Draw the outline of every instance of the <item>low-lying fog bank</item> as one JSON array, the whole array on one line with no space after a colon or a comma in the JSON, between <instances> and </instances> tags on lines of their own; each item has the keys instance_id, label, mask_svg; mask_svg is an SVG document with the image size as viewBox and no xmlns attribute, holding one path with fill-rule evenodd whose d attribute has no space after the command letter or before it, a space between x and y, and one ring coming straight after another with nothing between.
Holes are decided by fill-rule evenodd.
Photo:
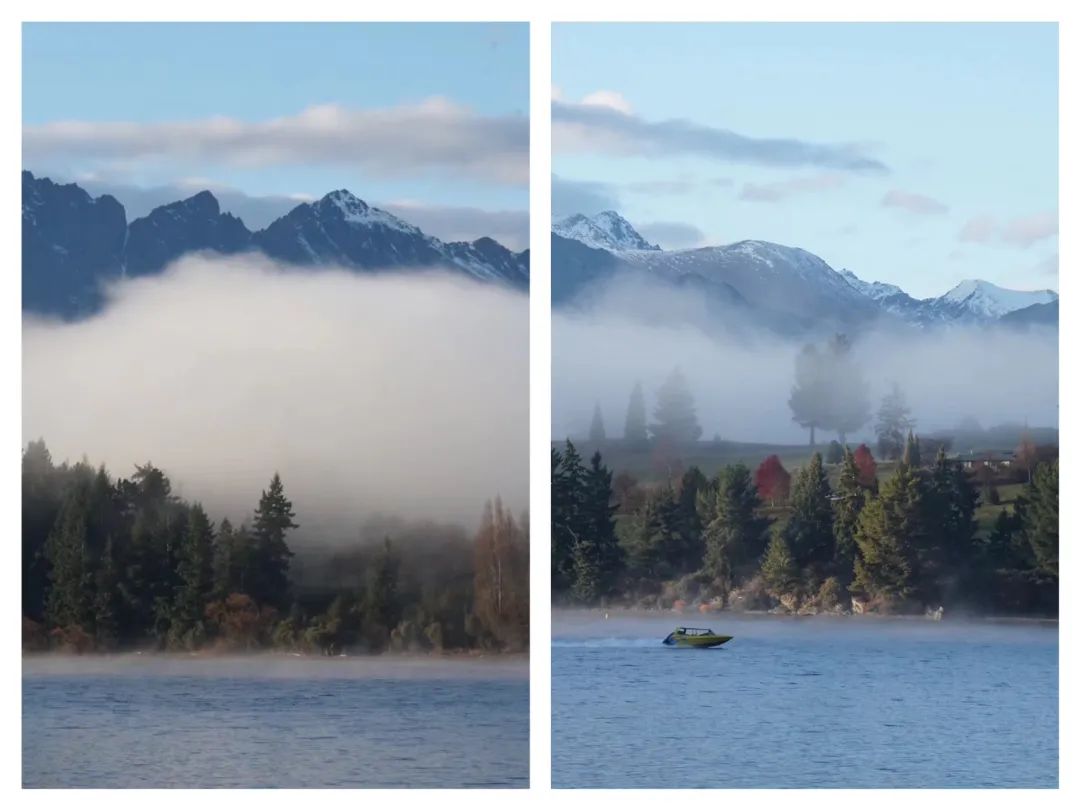
<instances>
[{"instance_id":1,"label":"low-lying fog bank","mask_svg":"<svg viewBox=\"0 0 1080 810\"><path fill-rule=\"evenodd\" d=\"M151 461L171 476L176 494L203 502L214 520L228 515L236 524L248 517L275 470L280 472L302 525L298 537L316 525L321 533L353 537L360 522L376 513L477 525L484 502L498 494L515 513L528 506L528 296L447 273L359 274L329 269L297 273L260 258L191 256L180 261L162 275L121 282L110 290L108 307L96 317L70 324L27 318L23 328L23 442L43 437L57 462L85 457L119 475L131 475L135 464Z\"/></svg>"},{"instance_id":2,"label":"low-lying fog bank","mask_svg":"<svg viewBox=\"0 0 1080 810\"><path fill-rule=\"evenodd\" d=\"M24 654L22 661L23 678L62 677L156 677L327 680L354 679L434 680L445 679L527 679L529 672L528 656L524 654L449 654L415 655L399 654L326 657L266 652L246 655L202 653L196 655L139 653L84 656L56 654Z\"/></svg>"}]
</instances>

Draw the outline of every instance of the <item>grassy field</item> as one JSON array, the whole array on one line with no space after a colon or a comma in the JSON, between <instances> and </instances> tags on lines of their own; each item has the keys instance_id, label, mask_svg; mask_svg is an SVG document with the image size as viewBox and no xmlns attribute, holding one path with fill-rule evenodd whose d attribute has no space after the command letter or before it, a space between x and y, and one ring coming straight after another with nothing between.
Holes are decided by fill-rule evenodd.
<instances>
[{"instance_id":1,"label":"grassy field","mask_svg":"<svg viewBox=\"0 0 1080 810\"><path fill-rule=\"evenodd\" d=\"M1000 503L996 505L987 502L980 487L980 502L975 515L979 528L979 534L984 536L989 534L998 515L1003 507L1011 513L1017 497L1021 494L1025 484L1017 483L997 484L997 488L1000 498Z\"/></svg>"}]
</instances>

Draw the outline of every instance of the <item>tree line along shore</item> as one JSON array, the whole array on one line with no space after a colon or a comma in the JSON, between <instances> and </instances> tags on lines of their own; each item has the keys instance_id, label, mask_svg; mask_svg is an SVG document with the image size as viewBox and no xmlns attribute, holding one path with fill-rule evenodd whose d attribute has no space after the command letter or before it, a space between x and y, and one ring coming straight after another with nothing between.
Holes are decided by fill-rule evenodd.
<instances>
[{"instance_id":1,"label":"tree line along shore","mask_svg":"<svg viewBox=\"0 0 1080 810\"><path fill-rule=\"evenodd\" d=\"M22 457L22 582L23 648L27 651L107 652L128 649L246 651L274 649L315 654L406 652L523 651L528 647L528 516L517 519L496 499L485 506L479 530L471 537L457 526L402 525L395 536L338 547L318 559L290 547L289 539L300 526L280 476L274 473L248 521L235 525L226 518L215 524L200 505L174 496L169 478L153 464L137 465L131 478L117 478L87 462L55 464L43 440L28 444Z\"/></svg>"},{"instance_id":2,"label":"tree line along shore","mask_svg":"<svg viewBox=\"0 0 1080 810\"><path fill-rule=\"evenodd\" d=\"M949 440L920 438L900 388L893 386L878 412L876 449L832 441L822 454L814 447L797 468L787 469L778 454L769 454L754 468L742 462L726 464L709 477L698 466L682 464L681 455L696 456L701 429L685 378L676 369L658 391L653 423L648 425L641 385L633 387L623 439L607 440L598 408L589 435L591 446L649 454L661 480L644 483L626 471L614 474L599 448L586 463L571 440L551 448L552 587L555 603L628 607L768 610L785 613L928 613L939 617L948 606L980 614L1056 617L1058 604L1058 463L1056 446L1037 446L1025 434L1005 465L988 456L971 458L950 454Z\"/></svg>"}]
</instances>

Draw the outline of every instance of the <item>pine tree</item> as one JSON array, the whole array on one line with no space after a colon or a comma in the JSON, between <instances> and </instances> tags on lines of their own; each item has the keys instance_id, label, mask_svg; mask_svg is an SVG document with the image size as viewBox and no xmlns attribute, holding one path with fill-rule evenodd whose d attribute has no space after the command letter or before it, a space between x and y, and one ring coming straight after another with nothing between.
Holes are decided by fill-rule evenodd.
<instances>
[{"instance_id":1,"label":"pine tree","mask_svg":"<svg viewBox=\"0 0 1080 810\"><path fill-rule=\"evenodd\" d=\"M286 498L280 476L276 471L268 489L263 491L254 518L253 532L255 543L253 582L249 584L248 592L257 603L270 605L280 610L286 610L290 602L288 572L292 553L286 541L286 532L299 526L293 520L292 502Z\"/></svg>"},{"instance_id":2,"label":"pine tree","mask_svg":"<svg viewBox=\"0 0 1080 810\"><path fill-rule=\"evenodd\" d=\"M921 544L924 533L922 496L919 478L911 468L901 462L892 477L883 484L879 496L869 498L858 519L855 537L859 553L855 565L855 579L852 587L871 596L889 599L906 599L913 594L917 586L916 551Z\"/></svg>"},{"instance_id":3,"label":"pine tree","mask_svg":"<svg viewBox=\"0 0 1080 810\"><path fill-rule=\"evenodd\" d=\"M973 556L977 523L975 515L979 500L978 492L965 471L948 460L942 446L926 479L924 505L927 545L921 550L920 559L925 584L933 591L935 586L941 585L946 573L963 567Z\"/></svg>"},{"instance_id":4,"label":"pine tree","mask_svg":"<svg viewBox=\"0 0 1080 810\"><path fill-rule=\"evenodd\" d=\"M584 512L584 489L585 471L580 455L571 441L567 440L565 452L561 453L553 447L551 453L552 475L551 489L552 509L551 519L552 529L552 592L559 593L568 590L573 582L573 550L582 532L582 516Z\"/></svg>"},{"instance_id":5,"label":"pine tree","mask_svg":"<svg viewBox=\"0 0 1080 810\"><path fill-rule=\"evenodd\" d=\"M1059 575L1059 462L1039 463L1032 474L1032 480L1019 500L1018 509L1023 535L1032 551L1036 567L1039 572L1057 579Z\"/></svg>"},{"instance_id":6,"label":"pine tree","mask_svg":"<svg viewBox=\"0 0 1080 810\"><path fill-rule=\"evenodd\" d=\"M699 495L709 487L709 481L697 466L691 466L682 476L676 492L677 518L677 526L676 530L678 551L672 560L677 572L682 573L699 570L704 556L704 525L698 510Z\"/></svg>"},{"instance_id":7,"label":"pine tree","mask_svg":"<svg viewBox=\"0 0 1080 810\"><path fill-rule=\"evenodd\" d=\"M386 537L372 563L369 574L365 610L368 618L384 630L387 635L398 625L401 617L401 605L399 600L398 585L399 560L394 551L390 538Z\"/></svg>"},{"instance_id":8,"label":"pine tree","mask_svg":"<svg viewBox=\"0 0 1080 810\"><path fill-rule=\"evenodd\" d=\"M670 484L657 489L649 494L642 509L635 519L628 550L628 567L632 575L647 582L654 583L670 578L675 573L675 562L680 558L681 548L679 533L679 507Z\"/></svg>"},{"instance_id":9,"label":"pine tree","mask_svg":"<svg viewBox=\"0 0 1080 810\"><path fill-rule=\"evenodd\" d=\"M714 499L710 510L711 520L705 527L705 549L704 573L725 589L730 588L739 567L757 563L764 549L764 534L769 521L760 517L757 512L761 504L747 468L742 463L724 468L713 487Z\"/></svg>"},{"instance_id":10,"label":"pine tree","mask_svg":"<svg viewBox=\"0 0 1080 810\"><path fill-rule=\"evenodd\" d=\"M598 402L595 406L589 433L589 440L593 443L599 443L604 441L606 437L602 413Z\"/></svg>"},{"instance_id":11,"label":"pine tree","mask_svg":"<svg viewBox=\"0 0 1080 810\"><path fill-rule=\"evenodd\" d=\"M99 648L108 650L115 647L121 639L120 612L120 576L116 562L113 541L109 538L95 574L95 593L93 609L94 635Z\"/></svg>"},{"instance_id":12,"label":"pine tree","mask_svg":"<svg viewBox=\"0 0 1080 810\"><path fill-rule=\"evenodd\" d=\"M868 494L868 490L861 481L861 474L853 453L849 448L845 448L839 477L833 503L833 529L835 553L834 558L834 571L844 584L850 583L853 576L856 551L855 533L859 515L864 507Z\"/></svg>"},{"instance_id":13,"label":"pine tree","mask_svg":"<svg viewBox=\"0 0 1080 810\"><path fill-rule=\"evenodd\" d=\"M612 499L611 472L602 462L601 454L597 451L593 456L584 480L584 501L583 530L573 548L573 595L579 602L590 604L611 594L622 565L622 552L615 534Z\"/></svg>"},{"instance_id":14,"label":"pine tree","mask_svg":"<svg viewBox=\"0 0 1080 810\"><path fill-rule=\"evenodd\" d=\"M922 467L920 443L919 438L909 431L905 443L904 451L902 459L904 463L915 469Z\"/></svg>"},{"instance_id":15,"label":"pine tree","mask_svg":"<svg viewBox=\"0 0 1080 810\"><path fill-rule=\"evenodd\" d=\"M43 439L29 442L22 458L22 615L36 619L43 619L45 596L50 583L46 555L46 541L55 523L61 507L61 478L64 472L55 466Z\"/></svg>"},{"instance_id":16,"label":"pine tree","mask_svg":"<svg viewBox=\"0 0 1080 810\"><path fill-rule=\"evenodd\" d=\"M669 442L674 446L684 445L694 443L700 438L702 431L697 419L693 398L686 381L680 369L676 368L671 373L657 392L657 405L654 413L655 421L650 427L654 439Z\"/></svg>"},{"instance_id":17,"label":"pine tree","mask_svg":"<svg viewBox=\"0 0 1080 810\"><path fill-rule=\"evenodd\" d=\"M802 567L822 565L831 562L834 556L834 545L831 498L831 492L820 454L814 452L809 463L798 472L792 489L791 500L791 513L784 529L784 538L798 564Z\"/></svg>"},{"instance_id":18,"label":"pine tree","mask_svg":"<svg viewBox=\"0 0 1080 810\"><path fill-rule=\"evenodd\" d=\"M49 624L58 627L78 626L89 632L92 625L93 580L87 544L87 494L85 485L78 486L65 498L56 522L46 541L45 552L49 565L50 586L45 604L45 616Z\"/></svg>"},{"instance_id":19,"label":"pine tree","mask_svg":"<svg viewBox=\"0 0 1080 810\"><path fill-rule=\"evenodd\" d=\"M902 390L894 383L890 393L885 396L878 411L876 429L878 440L878 454L885 459L899 459L905 446L905 434L913 430L915 425Z\"/></svg>"},{"instance_id":20,"label":"pine tree","mask_svg":"<svg viewBox=\"0 0 1080 810\"><path fill-rule=\"evenodd\" d=\"M213 557L213 599L223 599L234 590L235 579L233 575L234 556L233 552L234 536L233 526L226 517L221 522L214 544Z\"/></svg>"},{"instance_id":21,"label":"pine tree","mask_svg":"<svg viewBox=\"0 0 1080 810\"><path fill-rule=\"evenodd\" d=\"M646 407L641 382L636 382L631 392L626 417L623 437L625 442L632 447L641 447L647 445L648 441Z\"/></svg>"},{"instance_id":22,"label":"pine tree","mask_svg":"<svg viewBox=\"0 0 1080 810\"><path fill-rule=\"evenodd\" d=\"M799 569L787 543L781 531L773 531L760 570L762 578L771 593L778 596L788 593L797 585Z\"/></svg>"},{"instance_id":23,"label":"pine tree","mask_svg":"<svg viewBox=\"0 0 1080 810\"><path fill-rule=\"evenodd\" d=\"M843 460L844 450L844 446L837 440L830 441L825 458L826 463L831 464L838 464Z\"/></svg>"},{"instance_id":24,"label":"pine tree","mask_svg":"<svg viewBox=\"0 0 1080 810\"><path fill-rule=\"evenodd\" d=\"M191 506L184 546L181 551L178 572L180 582L176 594L170 638L174 645L197 646L204 636L203 622L206 606L214 589L214 535L213 526L201 505L197 503Z\"/></svg>"}]
</instances>

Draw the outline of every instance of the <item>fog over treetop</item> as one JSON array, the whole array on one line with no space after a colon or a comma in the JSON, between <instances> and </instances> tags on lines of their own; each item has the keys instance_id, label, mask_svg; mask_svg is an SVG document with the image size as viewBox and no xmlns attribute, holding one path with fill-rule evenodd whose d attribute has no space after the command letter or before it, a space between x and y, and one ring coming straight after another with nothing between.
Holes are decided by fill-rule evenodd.
<instances>
[{"instance_id":1,"label":"fog over treetop","mask_svg":"<svg viewBox=\"0 0 1080 810\"><path fill-rule=\"evenodd\" d=\"M1058 420L1058 367L1057 295L1048 289L1019 293L973 279L934 299L914 299L894 285L865 282L849 271L838 272L806 250L752 241L696 250L668 251L629 246L632 227L620 217L617 240L610 211L586 229L581 219L556 224L553 236L553 437L585 436L596 403L601 407L609 436L619 436L633 383L642 381L651 410L658 387L673 367L681 367L695 396L705 438L798 443L807 437L793 421L788 402L794 380L796 357L806 343L822 343L836 333L847 335L869 399L876 403L895 383L905 390L921 431L949 429L972 417L986 426L1006 422L1056 427ZM850 439L871 435L869 422Z\"/></svg>"},{"instance_id":2,"label":"fog over treetop","mask_svg":"<svg viewBox=\"0 0 1080 810\"><path fill-rule=\"evenodd\" d=\"M485 500L499 493L515 512L528 504L528 301L522 293L441 273L360 276L345 271L291 272L267 260L247 256L230 258L186 257L160 275L112 285L103 312L80 322L64 324L28 317L24 321L23 440L44 437L55 459L76 461L84 455L123 476L148 459L165 470L182 496L203 501L213 517L246 518L275 469L281 473L301 524L330 524L353 538L359 524L376 513L475 523Z\"/></svg>"}]
</instances>

